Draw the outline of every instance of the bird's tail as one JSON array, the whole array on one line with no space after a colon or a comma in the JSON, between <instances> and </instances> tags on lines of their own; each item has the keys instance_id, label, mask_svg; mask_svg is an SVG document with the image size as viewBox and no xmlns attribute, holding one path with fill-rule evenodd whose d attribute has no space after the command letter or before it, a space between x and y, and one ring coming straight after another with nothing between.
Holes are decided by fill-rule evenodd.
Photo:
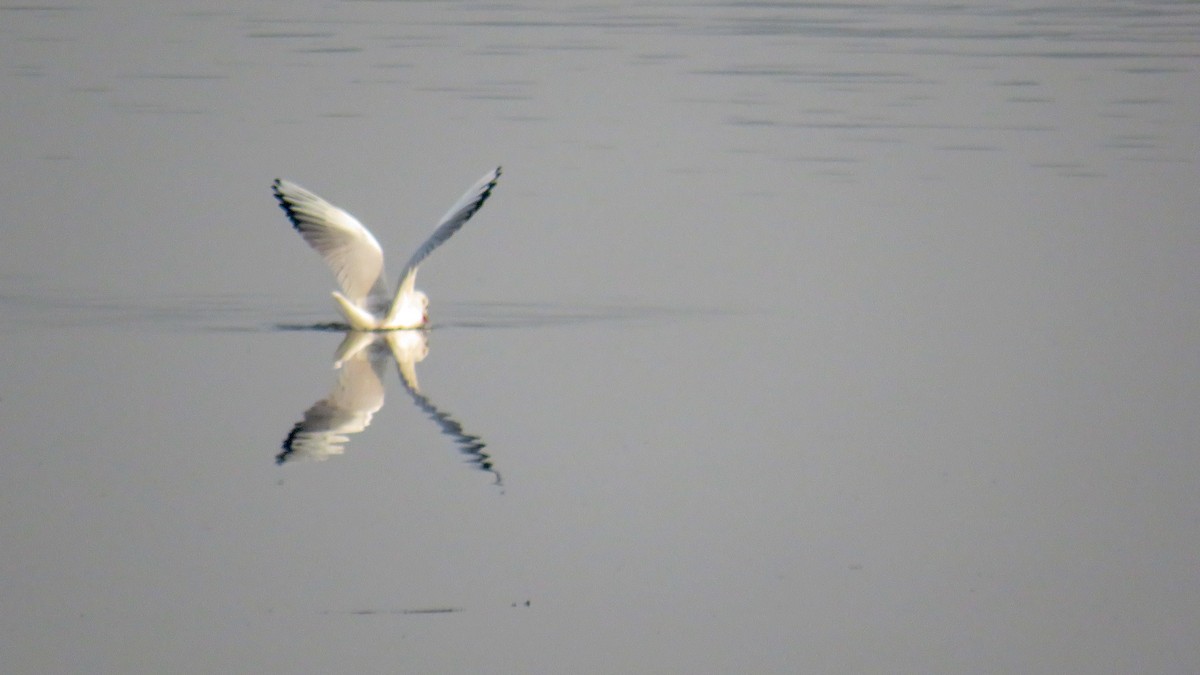
<instances>
[{"instance_id":1,"label":"bird's tail","mask_svg":"<svg viewBox=\"0 0 1200 675\"><path fill-rule=\"evenodd\" d=\"M379 328L379 321L376 317L348 299L340 293L335 291L332 295L338 306L339 310L350 326L356 330L373 330Z\"/></svg>"}]
</instances>

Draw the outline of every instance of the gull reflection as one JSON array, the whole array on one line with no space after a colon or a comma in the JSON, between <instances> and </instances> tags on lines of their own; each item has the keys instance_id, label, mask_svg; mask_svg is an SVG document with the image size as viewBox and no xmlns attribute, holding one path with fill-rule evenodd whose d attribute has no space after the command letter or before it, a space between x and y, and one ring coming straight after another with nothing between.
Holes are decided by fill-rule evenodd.
<instances>
[{"instance_id":1,"label":"gull reflection","mask_svg":"<svg viewBox=\"0 0 1200 675\"><path fill-rule=\"evenodd\" d=\"M494 468L481 438L466 432L461 424L449 413L438 408L420 390L415 368L428 354L427 332L422 330L380 332L349 331L336 350L334 364L338 377L330 393L303 413L303 419L295 424L283 442L275 461L280 464L302 460L325 460L331 456L343 454L351 436L365 430L384 403L384 376L389 360L396 363L402 385L417 406L440 427L442 433L452 438L459 450L473 466L494 476L494 484L501 484L500 475Z\"/></svg>"}]
</instances>

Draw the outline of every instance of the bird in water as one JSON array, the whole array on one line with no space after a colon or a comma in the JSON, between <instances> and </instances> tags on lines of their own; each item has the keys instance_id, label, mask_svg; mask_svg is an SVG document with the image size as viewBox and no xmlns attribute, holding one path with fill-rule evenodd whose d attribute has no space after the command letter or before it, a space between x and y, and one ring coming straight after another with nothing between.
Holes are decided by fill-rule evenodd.
<instances>
[{"instance_id":1,"label":"bird in water","mask_svg":"<svg viewBox=\"0 0 1200 675\"><path fill-rule=\"evenodd\" d=\"M333 271L341 290L331 293L340 312L353 330L390 330L420 328L428 323L428 297L414 286L418 266L430 253L453 235L476 213L491 194L502 171L498 167L485 175L460 198L443 217L431 236L416 249L402 270L398 289L393 297L389 291L385 275L382 249L375 237L354 216L293 182L276 178L273 184L274 195L293 226Z\"/></svg>"}]
</instances>

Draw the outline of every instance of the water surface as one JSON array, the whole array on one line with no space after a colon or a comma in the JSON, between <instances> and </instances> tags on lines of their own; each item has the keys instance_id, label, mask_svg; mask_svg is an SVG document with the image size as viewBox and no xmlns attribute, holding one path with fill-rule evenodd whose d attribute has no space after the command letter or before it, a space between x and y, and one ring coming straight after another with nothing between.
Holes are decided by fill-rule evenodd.
<instances>
[{"instance_id":1,"label":"water surface","mask_svg":"<svg viewBox=\"0 0 1200 675\"><path fill-rule=\"evenodd\" d=\"M0 6L0 77L3 81L0 278L0 648L7 672L335 672L1195 672L1197 649L1200 391L1199 329L1200 11L1194 3L1150 2L1098 5L673 3L588 5L341 2L156 4L130 2ZM506 172L484 210L423 265L418 283L432 298L433 327L406 351L375 342L350 355L329 295L334 280L284 220L268 189L275 176L296 180L354 213L374 231L392 260L405 257L473 178L500 163ZM278 461L293 433L306 433L315 454Z\"/></svg>"}]
</instances>

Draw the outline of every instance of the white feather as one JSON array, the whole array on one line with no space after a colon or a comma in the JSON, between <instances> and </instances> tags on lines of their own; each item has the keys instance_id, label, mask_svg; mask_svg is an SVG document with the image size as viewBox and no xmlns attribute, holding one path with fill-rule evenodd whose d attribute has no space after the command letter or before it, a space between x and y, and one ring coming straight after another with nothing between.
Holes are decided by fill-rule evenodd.
<instances>
[{"instance_id":1,"label":"white feather","mask_svg":"<svg viewBox=\"0 0 1200 675\"><path fill-rule=\"evenodd\" d=\"M381 247L373 235L353 216L295 183L277 178L273 185L274 194L294 227L332 270L342 290L333 294L339 310L352 328L361 330L418 328L427 322L427 296L414 288L417 267L431 252L451 237L475 214L490 195L502 171L498 167L482 178L458 200L443 217L430 237L418 247L404 267L396 294L389 302Z\"/></svg>"}]
</instances>

